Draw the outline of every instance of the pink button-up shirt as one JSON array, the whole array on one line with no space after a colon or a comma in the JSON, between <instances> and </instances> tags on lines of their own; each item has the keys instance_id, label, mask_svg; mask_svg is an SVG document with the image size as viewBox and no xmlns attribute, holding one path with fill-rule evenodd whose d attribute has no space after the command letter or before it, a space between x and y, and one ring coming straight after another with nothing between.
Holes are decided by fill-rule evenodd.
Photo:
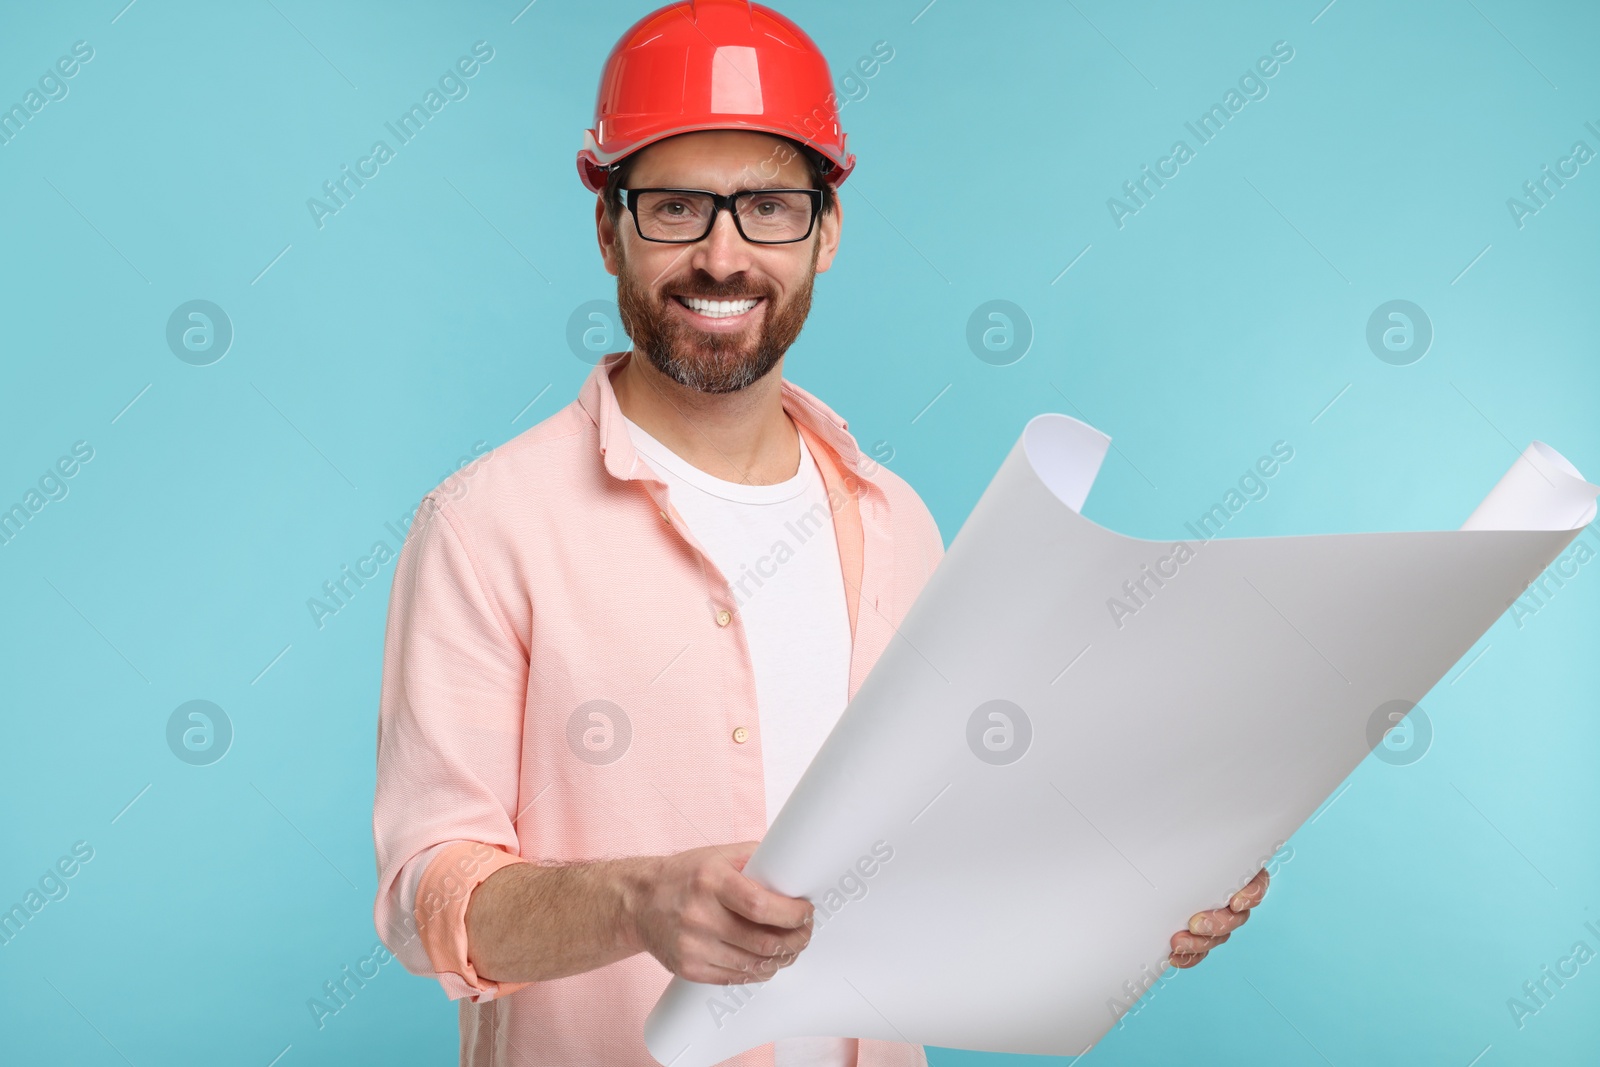
<instances>
[{"instance_id":1,"label":"pink button-up shirt","mask_svg":"<svg viewBox=\"0 0 1600 1067\"><path fill-rule=\"evenodd\" d=\"M374 919L383 942L410 972L435 978L458 1000L463 1065L652 1067L642 1036L643 1021L672 975L645 951L582 974L536 983L494 982L476 974L468 959L465 912L472 889L505 864L671 854L712 844L761 839L767 830L760 725L751 657L733 592L672 507L666 486L634 451L609 375L631 355L608 355L586 379L575 402L446 479L422 501L396 565L385 637L373 825L378 872ZM942 556L944 545L932 515L906 482L860 453L845 421L808 392L783 380L782 404L819 462L832 508L852 633L849 691L852 698ZM858 1067L908 1067L926 1063L921 1046L865 1039L858 1041ZM725 1061L740 1067L773 1067L771 1043Z\"/></svg>"}]
</instances>

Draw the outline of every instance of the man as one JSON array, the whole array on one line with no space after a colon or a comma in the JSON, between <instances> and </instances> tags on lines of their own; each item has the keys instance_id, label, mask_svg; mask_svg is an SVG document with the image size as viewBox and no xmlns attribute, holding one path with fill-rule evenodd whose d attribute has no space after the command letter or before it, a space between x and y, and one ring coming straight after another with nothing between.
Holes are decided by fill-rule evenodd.
<instances>
[{"instance_id":1,"label":"man","mask_svg":"<svg viewBox=\"0 0 1600 1067\"><path fill-rule=\"evenodd\" d=\"M808 315L815 276L832 266L843 222L835 191L851 169L825 63L812 41L781 15L740 0L698 0L645 17L612 50L579 170L596 200L597 239L633 349L604 358L572 404L450 478L424 500L396 566L385 647L374 824L380 881L374 917L383 940L412 973L435 976L460 1005L462 1064L650 1065L641 1024L671 975L718 985L763 979L794 960L810 941L812 906L745 879L742 866L944 552L931 514L905 481L862 457L842 418L782 375L784 357ZM925 1064L920 1046L864 1039L814 1038L778 1041L728 1060L728 1064L827 1067ZM1189 967L1242 923L1266 889L1264 871L1224 909L1202 913L1172 939L1173 965Z\"/></svg>"}]
</instances>

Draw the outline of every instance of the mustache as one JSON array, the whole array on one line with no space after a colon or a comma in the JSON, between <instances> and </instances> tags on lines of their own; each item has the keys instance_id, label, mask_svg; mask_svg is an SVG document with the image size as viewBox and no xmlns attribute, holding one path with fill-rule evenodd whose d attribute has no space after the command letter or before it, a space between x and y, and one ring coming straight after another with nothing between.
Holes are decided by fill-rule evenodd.
<instances>
[{"instance_id":1,"label":"mustache","mask_svg":"<svg viewBox=\"0 0 1600 1067\"><path fill-rule=\"evenodd\" d=\"M669 283L661 288L663 299L678 296L718 300L760 297L770 297L772 293L769 287L736 278L731 278L719 283L710 279L684 281L680 283Z\"/></svg>"}]
</instances>

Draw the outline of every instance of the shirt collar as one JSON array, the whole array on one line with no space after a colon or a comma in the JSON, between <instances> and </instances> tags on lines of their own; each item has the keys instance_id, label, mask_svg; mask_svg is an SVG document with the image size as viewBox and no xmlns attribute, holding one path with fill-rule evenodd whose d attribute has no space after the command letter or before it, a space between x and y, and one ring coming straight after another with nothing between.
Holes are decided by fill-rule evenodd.
<instances>
[{"instance_id":1,"label":"shirt collar","mask_svg":"<svg viewBox=\"0 0 1600 1067\"><path fill-rule=\"evenodd\" d=\"M578 401L598 427L600 452L609 473L623 481L648 476L639 474L639 457L625 426L611 381L611 373L632 356L631 350L606 355L593 369L580 389ZM874 481L862 472L862 456L845 420L812 394L784 378L781 382L782 406L791 418L832 450L845 471L852 471L865 482Z\"/></svg>"}]
</instances>

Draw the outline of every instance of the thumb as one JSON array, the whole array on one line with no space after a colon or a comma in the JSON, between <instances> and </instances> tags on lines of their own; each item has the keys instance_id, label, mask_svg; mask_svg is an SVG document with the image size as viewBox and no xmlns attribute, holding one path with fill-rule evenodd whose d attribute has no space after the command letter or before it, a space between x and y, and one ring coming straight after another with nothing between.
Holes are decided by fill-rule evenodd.
<instances>
[{"instance_id":1,"label":"thumb","mask_svg":"<svg viewBox=\"0 0 1600 1067\"><path fill-rule=\"evenodd\" d=\"M735 869L742 872L752 854L759 845L760 841L747 841L736 843L722 851Z\"/></svg>"}]
</instances>

